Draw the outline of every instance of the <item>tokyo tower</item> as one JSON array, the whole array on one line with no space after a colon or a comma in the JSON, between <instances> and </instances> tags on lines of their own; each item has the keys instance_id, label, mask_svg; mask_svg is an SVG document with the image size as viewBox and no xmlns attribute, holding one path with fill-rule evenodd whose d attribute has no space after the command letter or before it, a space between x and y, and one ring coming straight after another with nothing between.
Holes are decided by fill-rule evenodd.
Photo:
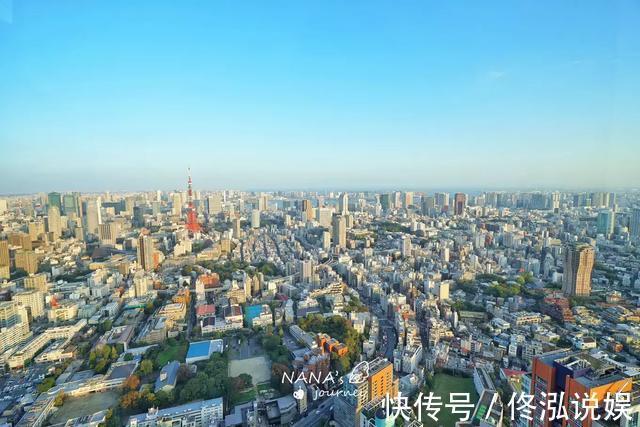
<instances>
[{"instance_id":1,"label":"tokyo tower","mask_svg":"<svg viewBox=\"0 0 640 427\"><path fill-rule=\"evenodd\" d=\"M197 215L193 203L192 185L192 181L190 171L190 167L188 170L188 199L187 218L187 222L186 226L188 231L193 235L195 233L200 232L201 228L199 223L197 221Z\"/></svg>"}]
</instances>

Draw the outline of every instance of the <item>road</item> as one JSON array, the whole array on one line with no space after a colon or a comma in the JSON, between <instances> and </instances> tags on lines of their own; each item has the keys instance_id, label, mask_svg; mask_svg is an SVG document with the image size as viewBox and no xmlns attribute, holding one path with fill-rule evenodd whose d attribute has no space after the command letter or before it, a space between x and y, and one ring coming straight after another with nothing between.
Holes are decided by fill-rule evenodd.
<instances>
[{"instance_id":1,"label":"road","mask_svg":"<svg viewBox=\"0 0 640 427\"><path fill-rule=\"evenodd\" d=\"M328 397L324 402L320 404L318 408L308 410L308 415L300 419L300 420L293 424L293 427L312 427L320 425L321 421L324 419L328 420L331 419L333 404L334 406L334 397Z\"/></svg>"},{"instance_id":2,"label":"road","mask_svg":"<svg viewBox=\"0 0 640 427\"><path fill-rule=\"evenodd\" d=\"M394 327L389 320L385 319L379 319L380 328L381 328L383 337L386 337L386 342L381 350L385 357L390 360L393 360L393 352L395 348L397 341L397 334Z\"/></svg>"},{"instance_id":3,"label":"road","mask_svg":"<svg viewBox=\"0 0 640 427\"><path fill-rule=\"evenodd\" d=\"M386 338L386 341L383 339L380 350L383 354L388 360L393 361L393 352L397 343L398 338L397 333L393 324L389 319L387 319L381 309L377 306L373 306L374 308L374 313L378 318L380 328L382 337Z\"/></svg>"}]
</instances>

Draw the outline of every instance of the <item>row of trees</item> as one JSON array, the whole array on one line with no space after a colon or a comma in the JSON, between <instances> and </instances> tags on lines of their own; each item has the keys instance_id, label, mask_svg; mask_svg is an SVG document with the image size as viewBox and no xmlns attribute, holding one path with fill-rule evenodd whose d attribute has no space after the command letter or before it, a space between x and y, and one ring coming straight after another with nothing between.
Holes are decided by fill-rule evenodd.
<instances>
[{"instance_id":1,"label":"row of trees","mask_svg":"<svg viewBox=\"0 0 640 427\"><path fill-rule=\"evenodd\" d=\"M141 364L137 373L129 377L123 385L123 393L117 406L109 411L107 418L107 426L122 426L122 419L128 414L144 412L153 407L164 408L197 400L224 397L227 401L227 405L233 405L240 399L242 390L252 386L252 377L247 374L242 374L237 377L228 377L228 362L227 355L215 353L208 361L197 364L197 373L194 373L188 365L181 365L178 372L176 388L174 390L153 392L152 383L143 385L140 376L146 376L153 371L153 363L151 359L144 359Z\"/></svg>"},{"instance_id":2,"label":"row of trees","mask_svg":"<svg viewBox=\"0 0 640 427\"><path fill-rule=\"evenodd\" d=\"M278 363L288 365L290 359L289 355L289 351L286 346L283 345L281 335L276 335L272 333L266 333L268 334L263 334L260 338L261 345L273 363ZM283 331L280 329L281 333Z\"/></svg>"},{"instance_id":3,"label":"row of trees","mask_svg":"<svg viewBox=\"0 0 640 427\"><path fill-rule=\"evenodd\" d=\"M106 372L112 362L118 359L120 352L116 346L105 345L98 348L90 351L88 361L89 367L99 374L102 374Z\"/></svg>"}]
</instances>

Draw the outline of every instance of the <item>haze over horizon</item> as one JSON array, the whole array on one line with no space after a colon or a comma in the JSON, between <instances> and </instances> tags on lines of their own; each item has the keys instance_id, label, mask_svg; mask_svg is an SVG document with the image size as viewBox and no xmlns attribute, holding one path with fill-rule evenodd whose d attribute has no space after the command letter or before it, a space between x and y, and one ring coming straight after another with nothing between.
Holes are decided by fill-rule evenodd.
<instances>
[{"instance_id":1,"label":"haze over horizon","mask_svg":"<svg viewBox=\"0 0 640 427\"><path fill-rule=\"evenodd\" d=\"M452 189L608 189L640 187L640 3L630 1L559 3L548 1L438 4L430 2L278 2L191 2L189 8L178 2L160 1L86 3L21 1L0 16L0 115L0 194L32 193L44 191L121 191L184 188L187 166L192 168L196 189Z\"/></svg>"}]
</instances>

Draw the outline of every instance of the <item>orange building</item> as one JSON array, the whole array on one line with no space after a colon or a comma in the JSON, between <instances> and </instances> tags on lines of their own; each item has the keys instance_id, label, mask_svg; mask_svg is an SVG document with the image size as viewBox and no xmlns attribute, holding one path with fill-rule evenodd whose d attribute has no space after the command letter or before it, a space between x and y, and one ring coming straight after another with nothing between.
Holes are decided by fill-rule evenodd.
<instances>
[{"instance_id":1,"label":"orange building","mask_svg":"<svg viewBox=\"0 0 640 427\"><path fill-rule=\"evenodd\" d=\"M316 341L319 347L325 351L329 353L333 352L340 356L346 355L348 352L348 347L344 344L326 334L319 333L316 337Z\"/></svg>"},{"instance_id":2,"label":"orange building","mask_svg":"<svg viewBox=\"0 0 640 427\"><path fill-rule=\"evenodd\" d=\"M581 396L594 396L598 401L598 406L602 408L608 392L612 398L616 393L630 392L632 387L632 380L624 375L615 367L592 357L586 352L577 352L570 350L558 350L533 358L531 388L529 393L534 395L534 403L536 408L529 426L536 427L549 427L553 425L553 420L539 420L544 417L543 412L548 394L555 393L559 396L563 391L564 397L563 405L566 409L569 420L560 420L562 426L579 427L592 427L593 421L589 415L583 422L574 412L574 406L573 402L575 393Z\"/></svg>"},{"instance_id":3,"label":"orange building","mask_svg":"<svg viewBox=\"0 0 640 427\"><path fill-rule=\"evenodd\" d=\"M398 391L398 383L393 380L393 364L386 360L381 358L369 363L368 392L368 400L370 401L379 398L384 397L388 394L391 396L396 396Z\"/></svg>"}]
</instances>

